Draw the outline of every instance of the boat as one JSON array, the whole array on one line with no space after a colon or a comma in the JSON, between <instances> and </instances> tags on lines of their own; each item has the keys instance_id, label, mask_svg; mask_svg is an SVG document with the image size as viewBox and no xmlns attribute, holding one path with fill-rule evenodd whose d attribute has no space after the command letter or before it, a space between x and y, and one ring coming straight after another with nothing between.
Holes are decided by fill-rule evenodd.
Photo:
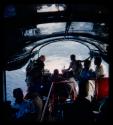
<instances>
[{"instance_id":1,"label":"boat","mask_svg":"<svg viewBox=\"0 0 113 125\"><path fill-rule=\"evenodd\" d=\"M1 68L1 82L0 86L1 100L2 102L6 101L6 71L11 71L19 69L24 66L28 63L30 59L36 55L40 56L39 55L40 50L46 46L52 43L60 41L70 41L68 40L74 41L80 43L88 48L90 52L88 58L91 58L97 56L101 56L104 61L109 64L110 62L108 56L110 55L108 54L110 46L109 40L110 18L111 20L109 9L107 5L101 4L58 4L40 4L36 3L38 4L23 5L15 4L5 4L3 7L3 12L4 27L3 32L5 36L4 35L5 47L6 49L1 52L6 54L4 59L3 57L3 65ZM109 99L109 77L101 80L100 82L102 86L100 88L99 92L97 96L99 98L104 98L108 97ZM53 30L51 33L44 32L45 28L44 30L40 28L42 24L46 29L46 24L49 24L51 27L53 23L56 25L60 23L62 27ZM44 108L42 113L41 122L44 120L46 110L51 92L53 85L54 84L52 84L48 93ZM88 23L90 23L91 24L93 28L89 30L77 30L76 27L79 23L82 23L83 21L87 27ZM62 121L63 117L61 114L62 114L62 109L59 116L58 114L58 120ZM89 47L92 45L96 48L96 50ZM35 48L40 46L39 50L37 51L36 52ZM49 9L47 8L52 8L53 6L55 10ZM44 8L44 7L48 9L44 9Z\"/></svg>"}]
</instances>

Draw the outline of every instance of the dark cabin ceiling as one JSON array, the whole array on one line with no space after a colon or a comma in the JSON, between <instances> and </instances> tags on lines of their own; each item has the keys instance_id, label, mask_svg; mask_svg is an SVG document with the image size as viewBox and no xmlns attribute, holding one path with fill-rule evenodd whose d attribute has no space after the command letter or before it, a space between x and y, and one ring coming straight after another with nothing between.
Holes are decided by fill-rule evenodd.
<instances>
[{"instance_id":1,"label":"dark cabin ceiling","mask_svg":"<svg viewBox=\"0 0 113 125\"><path fill-rule=\"evenodd\" d=\"M36 37L24 37L23 32L28 29L36 28L36 25L40 24L60 22L66 22L65 32L70 26L71 22L91 22L97 25L98 24L105 23L107 28L109 29L110 20L111 20L110 14L108 6L101 4L65 4L65 8L64 11L49 12L45 12L37 13L37 7L41 7L43 5L41 4L26 4L28 5L20 4L16 4L12 5L8 5L4 6L4 13L8 6L13 6L14 8L10 11L14 14L10 16L4 16L4 28L3 32L5 35L4 40L5 38L5 47L6 53L5 51L6 57L6 63L13 55L14 57L15 53L21 53L26 46L27 45L35 42L38 40L56 36L65 35L65 33L58 33L46 36L38 36L38 38ZM90 37L95 39L100 40L104 43L108 43L109 45L108 37L104 37L96 36L86 33L79 33L75 32L77 33L72 33L73 37L74 35ZM31 41L29 44L28 41Z\"/></svg>"},{"instance_id":2,"label":"dark cabin ceiling","mask_svg":"<svg viewBox=\"0 0 113 125\"><path fill-rule=\"evenodd\" d=\"M37 13L37 9L36 9L38 5L22 5L18 4L20 5L15 5L16 13L16 15L5 19L5 22L7 26L14 26L21 27L30 26L42 23L57 22L77 21L82 22L82 21L87 22L109 22L110 16L109 10L105 5L91 4L70 4L66 5L66 7L64 11L48 12Z\"/></svg>"}]
</instances>

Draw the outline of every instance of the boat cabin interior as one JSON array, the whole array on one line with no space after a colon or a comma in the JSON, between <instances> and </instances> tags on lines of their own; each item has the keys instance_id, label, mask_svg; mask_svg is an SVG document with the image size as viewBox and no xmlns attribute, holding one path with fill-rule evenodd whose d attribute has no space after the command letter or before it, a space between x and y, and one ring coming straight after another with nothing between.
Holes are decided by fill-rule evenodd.
<instances>
[{"instance_id":1,"label":"boat cabin interior","mask_svg":"<svg viewBox=\"0 0 113 125\"><path fill-rule=\"evenodd\" d=\"M93 58L96 56L100 56L109 66L109 59L110 37L110 22L111 18L110 11L108 6L104 4L76 4L56 3L49 4L43 4L39 3L31 4L3 4L1 7L1 15L0 20L3 19L3 23L4 27L2 31L4 36L3 42L3 46L1 46L1 51L3 55L2 64L0 75L0 86L1 104L7 101L6 96L7 96L6 77L6 71L12 71L17 70L23 67L30 62L30 60L36 56L40 57L40 50L45 47L57 42L62 41L69 43L71 41L79 43L85 46L89 49L89 55L87 58ZM55 109L56 113L55 115L56 117L55 121L68 121L69 122L75 120L76 123L76 117L70 117L66 114L72 113L70 106L72 104L71 108L75 104L66 103L67 105L62 108L62 105L59 109L58 107ZM99 87L97 98L99 99L104 98L105 101L106 97L109 101L109 96L110 91L109 87L110 85L109 80L109 76L108 76L98 80L100 88ZM56 86L52 83L49 88L43 108L41 115L40 122L52 120L54 121L52 118L47 117L46 109L48 106L50 96L51 98L51 93L53 92L52 88ZM100 113L96 113L92 110L94 117L92 121L96 123L97 122L103 121L107 119L108 112L102 114ZM52 97L55 103L54 104L54 108L58 102L60 102L58 98ZM70 109L70 110L65 110L66 106ZM76 110L77 105L76 103L74 109ZM90 48L92 44L93 48ZM85 115L87 114L83 114L86 119ZM61 87L62 91L64 89ZM84 59L81 61L84 62ZM83 26L84 24L84 28L82 28ZM107 104L107 108L109 107ZM82 115L81 118L82 120Z\"/></svg>"}]
</instances>

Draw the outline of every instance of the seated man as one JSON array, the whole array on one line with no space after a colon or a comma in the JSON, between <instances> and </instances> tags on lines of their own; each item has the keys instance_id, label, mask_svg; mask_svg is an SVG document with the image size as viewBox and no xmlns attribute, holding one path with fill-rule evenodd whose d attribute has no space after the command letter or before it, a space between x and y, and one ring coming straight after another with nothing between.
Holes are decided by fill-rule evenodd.
<instances>
[{"instance_id":1,"label":"seated man","mask_svg":"<svg viewBox=\"0 0 113 125\"><path fill-rule=\"evenodd\" d=\"M54 71L52 75L52 81L54 82L58 82L62 80L62 78L61 74L60 74L58 69L54 69Z\"/></svg>"},{"instance_id":2,"label":"seated man","mask_svg":"<svg viewBox=\"0 0 113 125\"><path fill-rule=\"evenodd\" d=\"M15 99L15 101L13 105L12 104L12 108L13 108L17 111L14 113L14 117L15 121L26 121L31 120L29 119L31 115L29 115L35 112L35 108L32 102L33 101L28 100L24 100L23 97L23 93L21 89L22 88L17 88L13 90L13 95Z\"/></svg>"}]
</instances>

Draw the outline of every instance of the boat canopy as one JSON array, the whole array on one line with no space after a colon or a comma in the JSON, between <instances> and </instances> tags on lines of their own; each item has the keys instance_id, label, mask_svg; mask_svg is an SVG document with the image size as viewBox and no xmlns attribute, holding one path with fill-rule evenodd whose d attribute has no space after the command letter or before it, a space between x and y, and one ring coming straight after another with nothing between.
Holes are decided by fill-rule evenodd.
<instances>
[{"instance_id":1,"label":"boat canopy","mask_svg":"<svg viewBox=\"0 0 113 125\"><path fill-rule=\"evenodd\" d=\"M96 52L100 54L106 62L109 62L108 58L109 42L109 35L110 21L111 19L109 9L107 5L99 4L100 5L94 4L30 4L26 5L18 4L7 4L2 7L3 9L4 28L3 31L5 35L4 37L5 41L5 58L5 70L12 70L20 68L26 64L30 58L34 56L38 52L32 51L38 46L44 46L47 44L58 41L63 40L74 40L81 43L86 45L90 44L94 45L97 49L97 51ZM95 49L90 51L95 52Z\"/></svg>"}]
</instances>

